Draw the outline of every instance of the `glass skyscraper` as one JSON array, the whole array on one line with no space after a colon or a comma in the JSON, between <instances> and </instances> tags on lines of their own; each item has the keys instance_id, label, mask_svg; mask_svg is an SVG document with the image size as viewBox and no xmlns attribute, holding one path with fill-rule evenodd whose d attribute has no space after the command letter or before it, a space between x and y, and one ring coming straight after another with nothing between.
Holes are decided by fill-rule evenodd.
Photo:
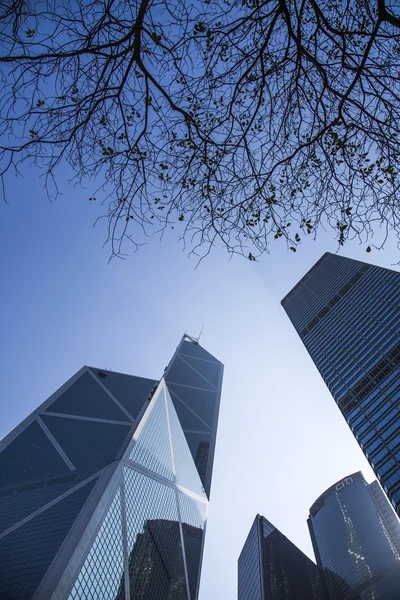
<instances>
[{"instance_id":1,"label":"glass skyscraper","mask_svg":"<svg viewBox=\"0 0 400 600\"><path fill-rule=\"evenodd\" d=\"M0 599L6 600L197 600L222 381L223 365L191 338L184 336L162 379L158 381L88 367L84 367L26 419L0 443Z\"/></svg>"},{"instance_id":2,"label":"glass skyscraper","mask_svg":"<svg viewBox=\"0 0 400 600\"><path fill-rule=\"evenodd\" d=\"M336 483L323 493L311 507L308 522L317 563L323 571L331 600L398 600L400 593L400 523L377 482L368 485L360 471L351 475Z\"/></svg>"},{"instance_id":3,"label":"glass skyscraper","mask_svg":"<svg viewBox=\"0 0 400 600\"><path fill-rule=\"evenodd\" d=\"M207 495L209 496L219 410L219 403L222 380L222 364L199 345L191 342L188 336L178 347L164 374L168 389L192 455Z\"/></svg>"},{"instance_id":4,"label":"glass skyscraper","mask_svg":"<svg viewBox=\"0 0 400 600\"><path fill-rule=\"evenodd\" d=\"M238 600L327 600L326 588L319 568L289 540L264 517L257 515L249 533L238 561Z\"/></svg>"},{"instance_id":5,"label":"glass skyscraper","mask_svg":"<svg viewBox=\"0 0 400 600\"><path fill-rule=\"evenodd\" d=\"M365 454L395 509L400 515L400 273L336 255L326 253L282 300L282 304Z\"/></svg>"}]
</instances>

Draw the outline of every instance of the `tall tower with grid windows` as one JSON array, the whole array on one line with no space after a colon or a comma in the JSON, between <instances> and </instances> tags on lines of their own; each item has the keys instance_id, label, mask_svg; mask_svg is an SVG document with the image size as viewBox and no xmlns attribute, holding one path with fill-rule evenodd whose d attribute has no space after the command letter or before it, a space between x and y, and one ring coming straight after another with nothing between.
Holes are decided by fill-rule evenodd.
<instances>
[{"instance_id":1,"label":"tall tower with grid windows","mask_svg":"<svg viewBox=\"0 0 400 600\"><path fill-rule=\"evenodd\" d=\"M283 306L362 449L396 511L400 515L400 280L400 273L354 260L326 253L282 300Z\"/></svg>"},{"instance_id":2,"label":"tall tower with grid windows","mask_svg":"<svg viewBox=\"0 0 400 600\"><path fill-rule=\"evenodd\" d=\"M152 380L88 367L84 367L26 419L0 443L0 599L9 600L197 600L222 382L223 365L190 337L184 335L161 380Z\"/></svg>"}]
</instances>

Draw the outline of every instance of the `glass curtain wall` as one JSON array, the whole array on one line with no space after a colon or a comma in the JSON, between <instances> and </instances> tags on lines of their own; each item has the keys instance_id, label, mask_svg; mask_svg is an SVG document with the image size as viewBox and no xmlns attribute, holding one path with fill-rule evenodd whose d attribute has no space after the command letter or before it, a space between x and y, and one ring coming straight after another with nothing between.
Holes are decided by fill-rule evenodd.
<instances>
[{"instance_id":1,"label":"glass curtain wall","mask_svg":"<svg viewBox=\"0 0 400 600\"><path fill-rule=\"evenodd\" d=\"M116 486L112 500L68 596L68 600L196 600L198 588L203 537L208 501L165 383L162 381L137 430L111 486Z\"/></svg>"}]
</instances>

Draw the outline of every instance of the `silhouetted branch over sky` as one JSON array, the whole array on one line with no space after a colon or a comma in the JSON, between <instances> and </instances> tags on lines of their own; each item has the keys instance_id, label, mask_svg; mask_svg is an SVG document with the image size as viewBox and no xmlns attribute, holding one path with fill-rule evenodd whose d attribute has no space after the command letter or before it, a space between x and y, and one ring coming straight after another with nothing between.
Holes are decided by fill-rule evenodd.
<instances>
[{"instance_id":1,"label":"silhouetted branch over sky","mask_svg":"<svg viewBox=\"0 0 400 600\"><path fill-rule=\"evenodd\" d=\"M329 228L340 245L356 236L369 252L373 233L375 246L383 245L390 230L400 236L399 186L400 148L400 14L397 3L383 0L206 0L190 3L180 0L5 0L0 7L0 162L4 198L9 198L8 177L12 171L23 172L25 162L34 163L45 175L49 196L58 195L59 165L68 162L78 183L90 184L91 200L102 201L113 255L122 255L129 239L136 246L145 235L173 227L194 252L204 257L216 243L252 259L267 251L272 240L282 238L293 252L305 235L317 235L319 227Z\"/></svg>"}]
</instances>

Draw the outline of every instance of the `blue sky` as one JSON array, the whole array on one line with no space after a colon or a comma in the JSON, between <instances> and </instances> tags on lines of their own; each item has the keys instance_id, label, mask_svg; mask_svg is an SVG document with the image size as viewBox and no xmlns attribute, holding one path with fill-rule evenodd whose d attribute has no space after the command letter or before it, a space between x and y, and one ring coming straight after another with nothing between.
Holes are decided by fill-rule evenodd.
<instances>
[{"instance_id":1,"label":"blue sky","mask_svg":"<svg viewBox=\"0 0 400 600\"><path fill-rule=\"evenodd\" d=\"M170 234L161 244L154 236L139 252L122 261L117 259L108 264L109 249L101 247L106 236L105 223L92 226L102 207L87 201L88 193L64 184L62 197L52 204L48 201L34 167L24 179L15 180L8 190L9 205L0 202L1 367L0 439L84 364L150 377L160 377L184 332L196 336L204 326L201 343L225 364L225 371L200 600L236 599L236 562L256 512L263 514L304 551L312 556L306 521L310 505L331 483L361 468L369 481L374 478L359 448L279 303L281 299L326 250L336 251L336 244L322 231L318 242L304 241L296 254L286 251L282 240L271 245L271 254L254 263L237 257L231 260L225 252L218 248L195 270L196 264ZM385 251L365 253L365 248L349 242L342 254L394 269L399 259L395 241L390 239Z\"/></svg>"}]
</instances>

